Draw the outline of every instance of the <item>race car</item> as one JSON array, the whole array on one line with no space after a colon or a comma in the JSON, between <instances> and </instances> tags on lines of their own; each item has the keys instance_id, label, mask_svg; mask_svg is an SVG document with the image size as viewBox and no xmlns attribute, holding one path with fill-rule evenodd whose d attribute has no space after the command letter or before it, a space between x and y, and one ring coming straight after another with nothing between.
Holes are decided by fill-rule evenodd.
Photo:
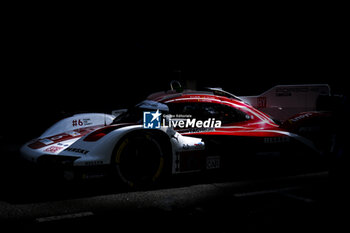
<instances>
[{"instance_id":1,"label":"race car","mask_svg":"<svg viewBox=\"0 0 350 233\"><path fill-rule=\"evenodd\" d=\"M132 108L117 110L111 114L93 113L77 114L59 121L47 130L39 137L21 146L21 156L30 162L46 168L58 168L66 179L81 178L93 178L109 175L116 177L121 183L131 187L148 186L157 183L171 175L178 174L210 171L219 169L227 171L243 170L247 169L256 171L267 172L273 167L283 169L287 166L297 169L304 163L310 165L307 161L313 163L325 155L329 145L314 142L312 138L321 136L320 128L313 124L305 124L301 122L322 122L328 114L316 111L316 103L319 95L329 95L329 85L291 85L277 86L259 96L238 97L219 88L209 88L204 91L182 90L171 85L171 90L152 94L146 99Z\"/></svg>"}]
</instances>

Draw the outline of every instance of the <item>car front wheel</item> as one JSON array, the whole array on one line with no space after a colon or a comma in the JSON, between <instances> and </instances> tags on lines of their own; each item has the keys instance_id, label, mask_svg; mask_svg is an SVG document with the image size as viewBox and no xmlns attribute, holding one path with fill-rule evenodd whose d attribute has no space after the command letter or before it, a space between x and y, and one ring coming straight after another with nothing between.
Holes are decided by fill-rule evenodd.
<instances>
[{"instance_id":1,"label":"car front wheel","mask_svg":"<svg viewBox=\"0 0 350 233\"><path fill-rule=\"evenodd\" d=\"M119 142L114 150L112 158L112 164L116 172L119 179L125 184L130 187L148 187L157 182L164 172L165 159L162 147L156 137L149 133L143 132L138 132L136 133L132 133L126 136Z\"/></svg>"}]
</instances>

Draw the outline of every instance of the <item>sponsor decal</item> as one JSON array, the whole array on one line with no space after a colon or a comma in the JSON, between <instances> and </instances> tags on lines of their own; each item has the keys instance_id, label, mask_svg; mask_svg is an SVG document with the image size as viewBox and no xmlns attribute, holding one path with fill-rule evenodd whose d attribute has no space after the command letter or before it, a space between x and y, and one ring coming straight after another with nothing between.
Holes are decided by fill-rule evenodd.
<instances>
[{"instance_id":1,"label":"sponsor decal","mask_svg":"<svg viewBox=\"0 0 350 233\"><path fill-rule=\"evenodd\" d=\"M43 151L45 152L54 153L56 153L64 148L65 147L57 146L51 146L47 148Z\"/></svg>"},{"instance_id":2,"label":"sponsor decal","mask_svg":"<svg viewBox=\"0 0 350 233\"><path fill-rule=\"evenodd\" d=\"M65 151L68 151L82 154L86 154L90 151L83 149L79 148L75 148L69 147L70 148L66 148Z\"/></svg>"},{"instance_id":3,"label":"sponsor decal","mask_svg":"<svg viewBox=\"0 0 350 233\"><path fill-rule=\"evenodd\" d=\"M281 143L285 143L290 142L290 137L268 137L264 138L264 143L270 144Z\"/></svg>"},{"instance_id":4,"label":"sponsor decal","mask_svg":"<svg viewBox=\"0 0 350 233\"><path fill-rule=\"evenodd\" d=\"M197 143L192 145L188 144L183 144L182 148L184 149L182 150L200 150L204 149L204 143L202 142Z\"/></svg>"},{"instance_id":5,"label":"sponsor decal","mask_svg":"<svg viewBox=\"0 0 350 233\"><path fill-rule=\"evenodd\" d=\"M88 166L92 166L103 165L103 161L97 160L95 161L89 161L85 162L85 165Z\"/></svg>"},{"instance_id":6,"label":"sponsor decal","mask_svg":"<svg viewBox=\"0 0 350 233\"><path fill-rule=\"evenodd\" d=\"M307 113L303 113L299 114L296 116L288 120L291 124L300 121L298 120L302 120L310 117L314 115L314 113L312 112L305 112Z\"/></svg>"},{"instance_id":7,"label":"sponsor decal","mask_svg":"<svg viewBox=\"0 0 350 233\"><path fill-rule=\"evenodd\" d=\"M76 119L72 120L72 125L73 127L88 126L93 124L92 120L90 118L86 118L84 119Z\"/></svg>"},{"instance_id":8,"label":"sponsor decal","mask_svg":"<svg viewBox=\"0 0 350 233\"><path fill-rule=\"evenodd\" d=\"M76 137L81 135L79 132L75 131L68 131L67 134L73 137Z\"/></svg>"},{"instance_id":9,"label":"sponsor decal","mask_svg":"<svg viewBox=\"0 0 350 233\"><path fill-rule=\"evenodd\" d=\"M46 138L44 139L39 140L39 142L45 145L48 145L53 143L55 142L49 139Z\"/></svg>"},{"instance_id":10,"label":"sponsor decal","mask_svg":"<svg viewBox=\"0 0 350 233\"><path fill-rule=\"evenodd\" d=\"M257 108L266 108L267 104L267 98L263 96L264 97L258 97L257 100Z\"/></svg>"},{"instance_id":11,"label":"sponsor decal","mask_svg":"<svg viewBox=\"0 0 350 233\"><path fill-rule=\"evenodd\" d=\"M276 88L276 96L279 97L288 96L292 96L293 93L301 93L316 92L326 94L328 93L324 86L293 86L291 87L282 87Z\"/></svg>"},{"instance_id":12,"label":"sponsor decal","mask_svg":"<svg viewBox=\"0 0 350 233\"><path fill-rule=\"evenodd\" d=\"M207 156L206 164L206 168L209 169L215 169L220 168L220 156L209 156L208 158Z\"/></svg>"}]
</instances>

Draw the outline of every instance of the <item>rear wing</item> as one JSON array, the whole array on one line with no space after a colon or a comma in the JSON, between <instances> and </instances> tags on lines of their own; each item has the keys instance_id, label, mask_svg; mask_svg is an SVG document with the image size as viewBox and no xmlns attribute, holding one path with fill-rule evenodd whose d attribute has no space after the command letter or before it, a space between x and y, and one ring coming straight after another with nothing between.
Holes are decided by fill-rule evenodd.
<instances>
[{"instance_id":1,"label":"rear wing","mask_svg":"<svg viewBox=\"0 0 350 233\"><path fill-rule=\"evenodd\" d=\"M286 120L292 116L301 112L312 111L316 111L317 101L320 96L330 96L330 88L328 84L305 84L303 85L278 85L266 91L260 95L256 96L246 96L240 97L243 101L249 104L263 112L269 114L273 118L282 121Z\"/></svg>"}]
</instances>

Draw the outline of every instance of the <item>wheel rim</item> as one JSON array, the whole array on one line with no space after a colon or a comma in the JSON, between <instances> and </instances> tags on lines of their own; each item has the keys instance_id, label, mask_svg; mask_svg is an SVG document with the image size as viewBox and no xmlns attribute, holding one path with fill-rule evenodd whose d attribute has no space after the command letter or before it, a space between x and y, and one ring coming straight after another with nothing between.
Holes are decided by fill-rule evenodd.
<instances>
[{"instance_id":1,"label":"wheel rim","mask_svg":"<svg viewBox=\"0 0 350 233\"><path fill-rule=\"evenodd\" d=\"M152 137L148 135L136 135L138 136L129 137L123 140L118 149L116 154L115 161L116 167L118 174L122 181L132 187L136 185L143 185L151 183L156 181L161 174L163 169L164 162L163 155L161 147L157 141Z\"/></svg>"}]
</instances>

